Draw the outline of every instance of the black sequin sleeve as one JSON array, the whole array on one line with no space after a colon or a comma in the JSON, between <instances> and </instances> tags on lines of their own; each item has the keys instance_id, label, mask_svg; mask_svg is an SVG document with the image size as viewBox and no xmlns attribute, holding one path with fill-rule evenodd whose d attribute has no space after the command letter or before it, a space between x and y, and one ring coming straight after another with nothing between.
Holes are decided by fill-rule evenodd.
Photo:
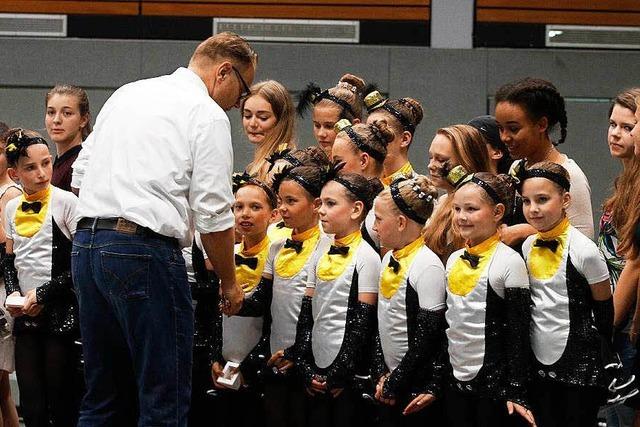
<instances>
[{"instance_id":1,"label":"black sequin sleeve","mask_svg":"<svg viewBox=\"0 0 640 427\"><path fill-rule=\"evenodd\" d=\"M375 331L373 340L374 340L372 348L373 353L371 359L371 373L372 377L376 382L384 375L388 372L388 369L385 362L381 344L380 336L378 331Z\"/></svg>"},{"instance_id":2,"label":"black sequin sleeve","mask_svg":"<svg viewBox=\"0 0 640 427\"><path fill-rule=\"evenodd\" d=\"M408 350L397 367L391 373L385 382L382 393L384 398L389 399L396 397L399 393L408 391L413 380L425 370L433 372L433 366L424 366L436 360L441 348L445 323L444 310L433 311L420 308L416 317L415 334L409 344ZM434 395L438 393L437 386L438 382L428 381L430 386L428 391Z\"/></svg>"},{"instance_id":3,"label":"black sequin sleeve","mask_svg":"<svg viewBox=\"0 0 640 427\"><path fill-rule=\"evenodd\" d=\"M218 310L216 310L216 314L213 316L212 335L210 343L211 343L209 355L211 364L217 362L224 366L225 362L224 358L222 356L222 343L223 339L222 318L222 313Z\"/></svg>"},{"instance_id":4,"label":"black sequin sleeve","mask_svg":"<svg viewBox=\"0 0 640 427\"><path fill-rule=\"evenodd\" d=\"M605 341L610 345L612 341L613 331L614 308L613 303L613 297L611 297L603 301L598 301L594 300L592 304L593 317L596 328Z\"/></svg>"},{"instance_id":5,"label":"black sequin sleeve","mask_svg":"<svg viewBox=\"0 0 640 427\"><path fill-rule=\"evenodd\" d=\"M526 385L529 381L530 373L530 342L531 300L529 288L505 288L506 314L506 340L505 344L506 350L507 374L505 387L506 399L529 408Z\"/></svg>"},{"instance_id":6,"label":"black sequin sleeve","mask_svg":"<svg viewBox=\"0 0 640 427\"><path fill-rule=\"evenodd\" d=\"M273 280L262 277L251 296L245 298L242 306L240 310L236 315L246 317L259 317L263 316L270 311L272 296L272 288Z\"/></svg>"},{"instance_id":7,"label":"black sequin sleeve","mask_svg":"<svg viewBox=\"0 0 640 427\"><path fill-rule=\"evenodd\" d=\"M73 284L70 270L67 270L58 275L54 278L36 288L36 302L39 304L45 304L54 300L58 297L66 294L70 291L73 291Z\"/></svg>"},{"instance_id":8,"label":"black sequin sleeve","mask_svg":"<svg viewBox=\"0 0 640 427\"><path fill-rule=\"evenodd\" d=\"M21 293L17 273L15 266L15 254L6 254L3 260L3 264L5 287L7 296L15 292Z\"/></svg>"},{"instance_id":9,"label":"black sequin sleeve","mask_svg":"<svg viewBox=\"0 0 640 427\"><path fill-rule=\"evenodd\" d=\"M353 316L347 316L347 320L343 342L336 358L330 367L327 376L327 388L332 389L344 387L352 380L353 376L356 372L356 364L358 357L361 353L361 349L365 347L374 327L377 313L377 306L359 301L354 306Z\"/></svg>"},{"instance_id":10,"label":"black sequin sleeve","mask_svg":"<svg viewBox=\"0 0 640 427\"><path fill-rule=\"evenodd\" d=\"M312 331L313 327L312 296L305 295L302 300L301 309L296 327L296 334L295 341L293 345L284 350L284 358L295 362L297 371L306 386L310 384L315 372L313 368L314 365L311 347Z\"/></svg>"}]
</instances>

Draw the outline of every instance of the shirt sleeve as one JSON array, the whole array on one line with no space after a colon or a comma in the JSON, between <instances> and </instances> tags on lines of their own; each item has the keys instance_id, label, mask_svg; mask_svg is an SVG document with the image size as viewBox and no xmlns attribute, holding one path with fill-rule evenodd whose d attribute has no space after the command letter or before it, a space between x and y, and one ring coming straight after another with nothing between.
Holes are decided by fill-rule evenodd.
<instances>
[{"instance_id":1,"label":"shirt sleeve","mask_svg":"<svg viewBox=\"0 0 640 427\"><path fill-rule=\"evenodd\" d=\"M567 210L567 215L570 223L577 229L590 239L594 239L594 230L593 215L591 201L591 190L587 179L584 173L574 161L570 160L565 165L570 175L570 185L571 203Z\"/></svg>"},{"instance_id":2,"label":"shirt sleeve","mask_svg":"<svg viewBox=\"0 0 640 427\"><path fill-rule=\"evenodd\" d=\"M71 187L73 188L80 189L82 184L83 179L90 159L95 139L95 130L83 141L82 147L83 147L75 161L72 166L72 172Z\"/></svg>"},{"instance_id":3,"label":"shirt sleeve","mask_svg":"<svg viewBox=\"0 0 640 427\"><path fill-rule=\"evenodd\" d=\"M76 196L69 192L65 192L64 195L66 196L65 205L65 224L72 238L75 235L77 227L78 222L80 218L77 208L78 200Z\"/></svg>"},{"instance_id":4,"label":"shirt sleeve","mask_svg":"<svg viewBox=\"0 0 640 427\"><path fill-rule=\"evenodd\" d=\"M575 267L585 278L590 285L602 282L609 279L609 272L603 255L593 241L587 239L583 236L577 236L576 240L571 244L571 258Z\"/></svg>"},{"instance_id":5,"label":"shirt sleeve","mask_svg":"<svg viewBox=\"0 0 640 427\"><path fill-rule=\"evenodd\" d=\"M281 247L281 245L276 242L271 244L265 263L263 271L263 275L269 275L273 276L274 272L274 266L275 258L277 254Z\"/></svg>"},{"instance_id":6,"label":"shirt sleeve","mask_svg":"<svg viewBox=\"0 0 640 427\"><path fill-rule=\"evenodd\" d=\"M234 200L232 192L231 181L233 166L233 155L229 121L222 119L215 119L201 126L200 131L196 133L192 145L192 153L193 165L189 195L189 204L193 213L196 231L203 233L208 233L226 230L234 226L234 217L232 211Z\"/></svg>"},{"instance_id":7,"label":"shirt sleeve","mask_svg":"<svg viewBox=\"0 0 640 427\"><path fill-rule=\"evenodd\" d=\"M5 205L4 218L4 224L5 234L7 239L14 240L14 236L13 217L14 209L12 208L12 204L8 203Z\"/></svg>"},{"instance_id":8,"label":"shirt sleeve","mask_svg":"<svg viewBox=\"0 0 640 427\"><path fill-rule=\"evenodd\" d=\"M379 288L379 283L381 268L381 261L379 256L375 253L373 249L368 246L361 246L358 254L358 258L356 262L356 269L358 273L358 289L359 293L373 293L378 294Z\"/></svg>"},{"instance_id":9,"label":"shirt sleeve","mask_svg":"<svg viewBox=\"0 0 640 427\"><path fill-rule=\"evenodd\" d=\"M504 258L505 266L503 279L504 281L504 288L529 288L529 282L528 271L525 262L516 251L509 251L512 253L505 254Z\"/></svg>"},{"instance_id":10,"label":"shirt sleeve","mask_svg":"<svg viewBox=\"0 0 640 427\"><path fill-rule=\"evenodd\" d=\"M430 263L426 260L415 259L412 266L409 276L409 283L416 291L418 298L420 308L432 311L440 310L446 307L446 277L444 268L440 265Z\"/></svg>"}]
</instances>

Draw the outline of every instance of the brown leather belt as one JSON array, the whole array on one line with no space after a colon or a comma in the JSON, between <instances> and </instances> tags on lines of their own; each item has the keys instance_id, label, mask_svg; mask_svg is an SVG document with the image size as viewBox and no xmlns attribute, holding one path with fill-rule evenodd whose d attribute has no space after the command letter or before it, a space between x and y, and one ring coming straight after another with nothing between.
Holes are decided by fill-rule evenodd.
<instances>
[{"instance_id":1,"label":"brown leather belt","mask_svg":"<svg viewBox=\"0 0 640 427\"><path fill-rule=\"evenodd\" d=\"M169 241L173 243L177 242L176 238L163 235L156 232L150 229L123 218L96 218L84 217L77 223L77 229L92 230L109 230L127 234L160 239Z\"/></svg>"}]
</instances>

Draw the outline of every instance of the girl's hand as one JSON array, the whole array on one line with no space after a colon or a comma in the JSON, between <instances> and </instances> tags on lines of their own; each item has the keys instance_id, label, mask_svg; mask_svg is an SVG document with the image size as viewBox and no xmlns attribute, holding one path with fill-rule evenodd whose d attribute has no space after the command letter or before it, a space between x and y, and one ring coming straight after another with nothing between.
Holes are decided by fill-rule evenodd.
<instances>
[{"instance_id":1,"label":"girl's hand","mask_svg":"<svg viewBox=\"0 0 640 427\"><path fill-rule=\"evenodd\" d=\"M5 307L7 311L12 317L16 318L21 316L24 314L22 310L22 308L13 307L9 307L5 305ZM20 292L16 291L9 295L10 296L21 296Z\"/></svg>"},{"instance_id":2,"label":"girl's hand","mask_svg":"<svg viewBox=\"0 0 640 427\"><path fill-rule=\"evenodd\" d=\"M36 294L36 290L32 288L25 296L25 301L24 305L22 309L23 314L33 317L37 316L41 311L44 306L37 303Z\"/></svg>"},{"instance_id":3,"label":"girl's hand","mask_svg":"<svg viewBox=\"0 0 640 427\"><path fill-rule=\"evenodd\" d=\"M211 370L211 374L214 387L218 389L223 389L226 388L222 385L217 383L217 379L221 376L223 376L223 367L218 362L214 362L212 365Z\"/></svg>"},{"instance_id":4,"label":"girl's hand","mask_svg":"<svg viewBox=\"0 0 640 427\"><path fill-rule=\"evenodd\" d=\"M319 393L323 394L326 393L327 389L326 388L326 382L314 377L311 382L309 389L311 395L316 395L314 394Z\"/></svg>"},{"instance_id":5,"label":"girl's hand","mask_svg":"<svg viewBox=\"0 0 640 427\"><path fill-rule=\"evenodd\" d=\"M422 393L415 397L407 406L403 411L403 415L408 415L412 413L417 412L434 402L436 399L434 395L426 393Z\"/></svg>"},{"instance_id":6,"label":"girl's hand","mask_svg":"<svg viewBox=\"0 0 640 427\"><path fill-rule=\"evenodd\" d=\"M278 369L280 364L281 364L281 360L283 360L284 354L284 350L279 350L274 353L273 354L267 362L267 366L274 366Z\"/></svg>"},{"instance_id":7,"label":"girl's hand","mask_svg":"<svg viewBox=\"0 0 640 427\"><path fill-rule=\"evenodd\" d=\"M507 408L509 415L516 413L526 420L528 424L532 427L536 427L535 419L534 418L532 412L523 406L514 402L508 401L506 402Z\"/></svg>"},{"instance_id":8,"label":"girl's hand","mask_svg":"<svg viewBox=\"0 0 640 427\"><path fill-rule=\"evenodd\" d=\"M375 398L382 403L391 406L395 405L396 402L395 399L387 399L383 397L383 390L384 384L389 375L388 373L380 378L377 385L376 384L376 389Z\"/></svg>"}]
</instances>

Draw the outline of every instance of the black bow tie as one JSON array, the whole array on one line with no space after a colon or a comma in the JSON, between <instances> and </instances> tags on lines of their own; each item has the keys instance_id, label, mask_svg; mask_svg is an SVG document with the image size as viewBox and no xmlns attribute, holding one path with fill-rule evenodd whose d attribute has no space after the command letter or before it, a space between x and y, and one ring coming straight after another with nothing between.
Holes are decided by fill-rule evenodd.
<instances>
[{"instance_id":1,"label":"black bow tie","mask_svg":"<svg viewBox=\"0 0 640 427\"><path fill-rule=\"evenodd\" d=\"M349 251L349 247L347 246L341 246L331 245L330 250L329 248L328 254L331 255L339 254L343 256L347 255Z\"/></svg>"},{"instance_id":2,"label":"black bow tie","mask_svg":"<svg viewBox=\"0 0 640 427\"><path fill-rule=\"evenodd\" d=\"M286 248L292 248L297 252L295 253L299 253L302 251L303 247L303 241L298 241L290 239L286 239L284 246Z\"/></svg>"},{"instance_id":3,"label":"black bow tie","mask_svg":"<svg viewBox=\"0 0 640 427\"><path fill-rule=\"evenodd\" d=\"M544 240L542 239L538 239L534 242L534 246L547 248L553 252L556 252L559 242L557 239Z\"/></svg>"},{"instance_id":4,"label":"black bow tie","mask_svg":"<svg viewBox=\"0 0 640 427\"><path fill-rule=\"evenodd\" d=\"M23 212L27 212L29 210L33 211L35 214L39 213L42 207L42 202L40 201L35 201L30 203L26 201L23 201L21 207Z\"/></svg>"},{"instance_id":5,"label":"black bow tie","mask_svg":"<svg viewBox=\"0 0 640 427\"><path fill-rule=\"evenodd\" d=\"M257 267L258 261L257 257L244 257L238 254L235 254L235 264L238 266L243 264L249 267L250 269L255 270Z\"/></svg>"},{"instance_id":6,"label":"black bow tie","mask_svg":"<svg viewBox=\"0 0 640 427\"><path fill-rule=\"evenodd\" d=\"M465 250L463 254L459 257L462 259L467 261L472 268L477 268L481 257L477 255L472 254Z\"/></svg>"},{"instance_id":7,"label":"black bow tie","mask_svg":"<svg viewBox=\"0 0 640 427\"><path fill-rule=\"evenodd\" d=\"M280 221L280 222L276 224L276 228L281 229L285 227L285 225L284 221Z\"/></svg>"},{"instance_id":8,"label":"black bow tie","mask_svg":"<svg viewBox=\"0 0 640 427\"><path fill-rule=\"evenodd\" d=\"M392 269L395 274L397 274L400 268L400 265L398 261L392 256L390 256L389 260L388 267Z\"/></svg>"}]
</instances>

